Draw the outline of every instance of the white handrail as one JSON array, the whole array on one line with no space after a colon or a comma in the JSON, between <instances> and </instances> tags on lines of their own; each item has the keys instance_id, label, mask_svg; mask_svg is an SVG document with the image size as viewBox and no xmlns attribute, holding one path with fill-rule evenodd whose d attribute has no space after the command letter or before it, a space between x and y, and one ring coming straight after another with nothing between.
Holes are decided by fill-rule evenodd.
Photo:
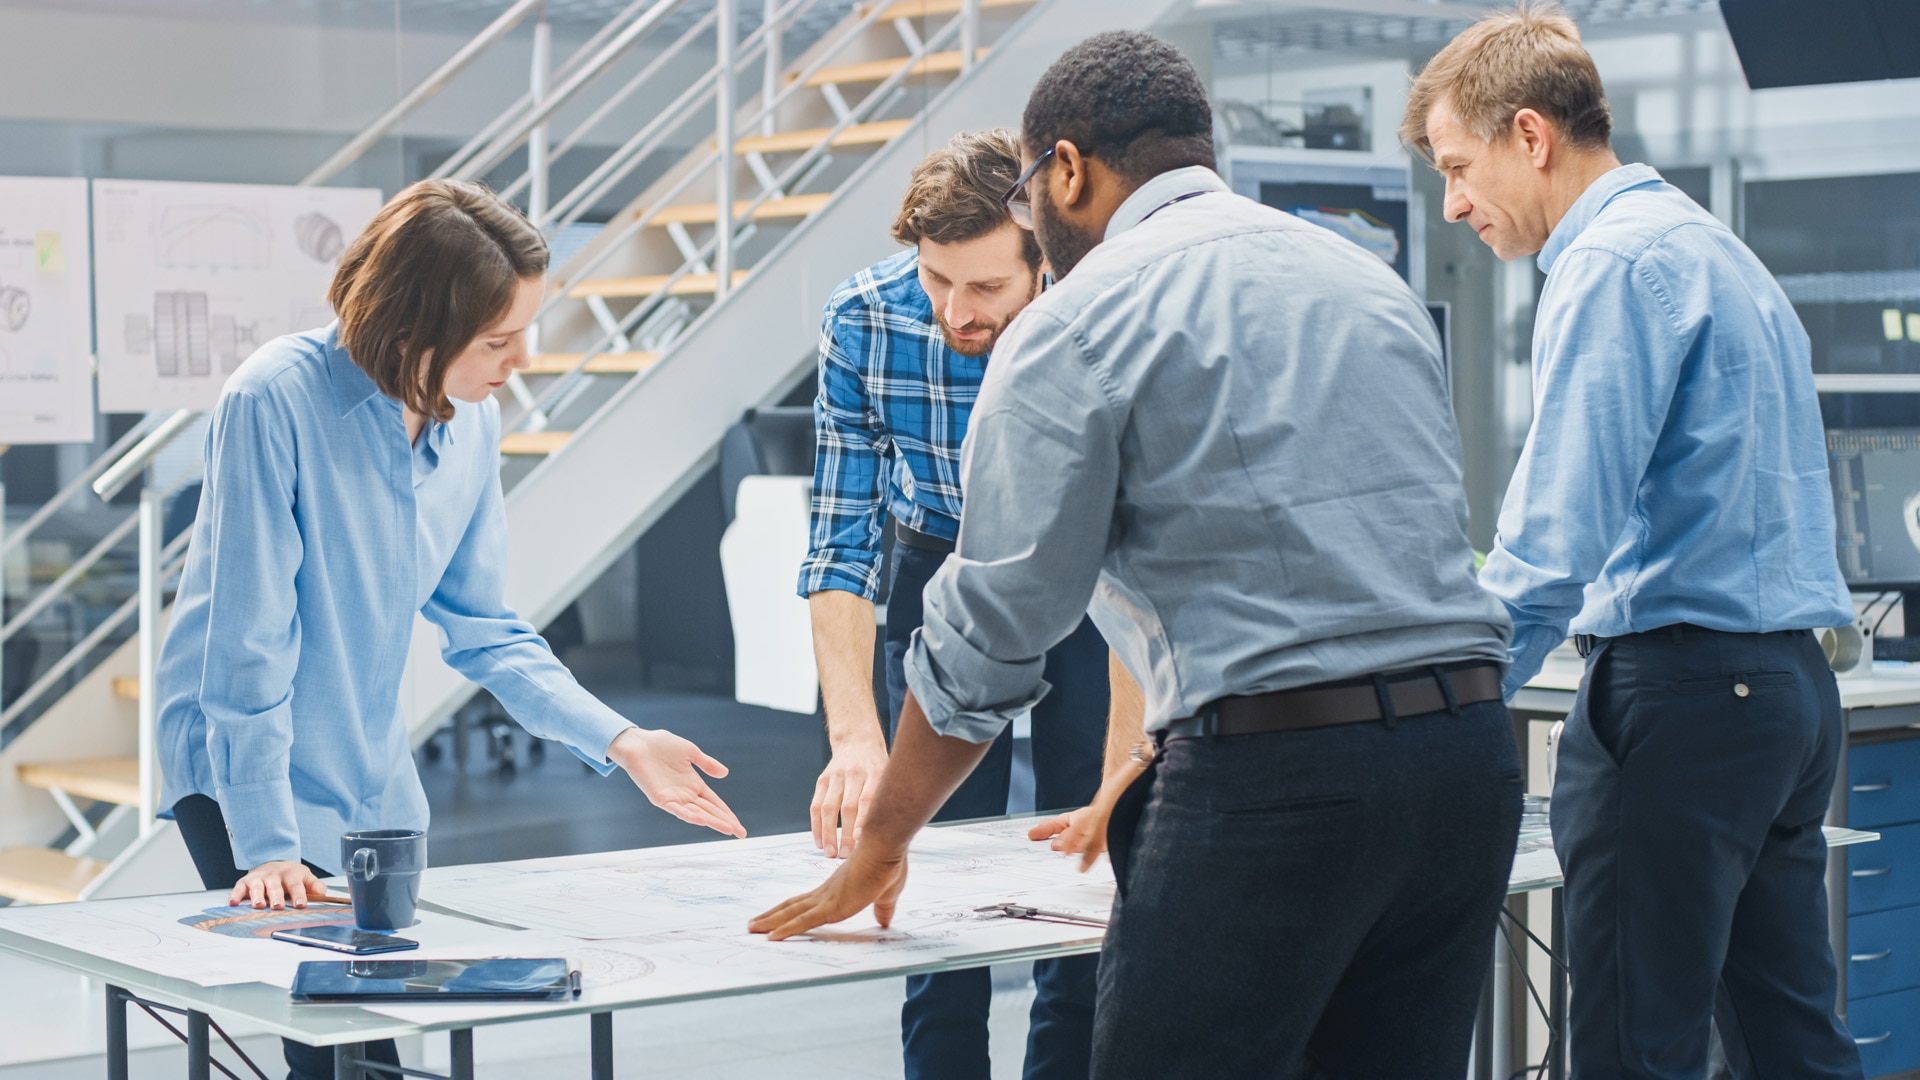
<instances>
[{"instance_id":1,"label":"white handrail","mask_svg":"<svg viewBox=\"0 0 1920 1080\"><path fill-rule=\"evenodd\" d=\"M734 262L734 198L737 163L734 152L734 102L737 89L735 0L715 0L718 17L716 24L716 67L720 73L715 98L716 142L720 150L715 172L715 192L716 210L715 235L718 241L714 260L715 302L723 301L731 291Z\"/></svg>"},{"instance_id":2,"label":"white handrail","mask_svg":"<svg viewBox=\"0 0 1920 1080\"><path fill-rule=\"evenodd\" d=\"M182 409L174 412L129 451L106 469L91 485L96 494L103 500L111 499L123 489L146 464L192 424L199 415L198 411Z\"/></svg>"},{"instance_id":3,"label":"white handrail","mask_svg":"<svg viewBox=\"0 0 1920 1080\"><path fill-rule=\"evenodd\" d=\"M485 149L471 158L452 175L461 179L473 179L483 175L516 149L538 125L545 122L580 90L605 72L628 50L686 0L659 0L653 7L618 34L579 70L564 80L528 113L511 125Z\"/></svg>"},{"instance_id":4,"label":"white handrail","mask_svg":"<svg viewBox=\"0 0 1920 1080\"><path fill-rule=\"evenodd\" d=\"M335 176L375 144L419 104L435 94L484 51L509 32L532 10L543 5L546 0L519 0L511 7L382 115L298 183L302 186L317 186Z\"/></svg>"},{"instance_id":5,"label":"white handrail","mask_svg":"<svg viewBox=\"0 0 1920 1080\"><path fill-rule=\"evenodd\" d=\"M72 498L87 488L100 473L132 444L142 438L161 422L163 413L153 412L146 415L85 468L76 478L39 508L18 528L8 532L0 544L0 556L22 543L41 525L51 518Z\"/></svg>"},{"instance_id":6,"label":"white handrail","mask_svg":"<svg viewBox=\"0 0 1920 1080\"><path fill-rule=\"evenodd\" d=\"M532 93L530 88L479 131L427 176L431 179L445 178L463 165L471 156L489 143L517 115L532 104ZM657 0L635 0L605 24L571 54L552 74L552 78L564 79L599 48L603 42L638 11Z\"/></svg>"},{"instance_id":7,"label":"white handrail","mask_svg":"<svg viewBox=\"0 0 1920 1080\"><path fill-rule=\"evenodd\" d=\"M860 120L912 73L915 66L954 35L967 29L964 11L913 50L897 71L881 82L776 179L776 183L753 200L741 214L750 221L753 211L791 184L830 147L834 138ZM637 305L542 393L527 415L544 419L549 405L559 400L592 361L656 309L660 300L669 295L672 287L713 251L721 235L717 232ZM581 277L592 272L627 239L644 229L654 217L711 164L723 156L716 149L603 247L600 253L580 271ZM774 111L837 51L838 45L821 56L775 100L764 103L760 112L749 118L747 127ZM564 282L539 310L544 313L565 298ZM883 8L875 7L861 23L862 28L870 24ZM728 155L722 166L732 164Z\"/></svg>"},{"instance_id":8,"label":"white handrail","mask_svg":"<svg viewBox=\"0 0 1920 1080\"><path fill-rule=\"evenodd\" d=\"M604 102L555 147L551 150L549 162L559 159L571 150L602 120L635 91L663 69L715 19L710 11L699 20ZM502 197L511 199L528 185L532 174L530 169L500 191ZM543 217L530 214L536 224L540 224Z\"/></svg>"}]
</instances>

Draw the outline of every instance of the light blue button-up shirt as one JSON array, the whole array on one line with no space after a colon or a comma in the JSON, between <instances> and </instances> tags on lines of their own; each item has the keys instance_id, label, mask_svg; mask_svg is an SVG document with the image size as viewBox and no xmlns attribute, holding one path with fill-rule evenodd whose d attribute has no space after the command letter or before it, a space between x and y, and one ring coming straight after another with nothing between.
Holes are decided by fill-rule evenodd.
<instances>
[{"instance_id":1,"label":"light blue button-up shirt","mask_svg":"<svg viewBox=\"0 0 1920 1080\"><path fill-rule=\"evenodd\" d=\"M496 402L458 403L451 422L432 423L410 447L400 404L381 393L340 344L336 326L270 341L232 375L213 413L208 435L205 487L156 677L164 807L193 792L221 803L239 868L298 858L336 869L342 833L361 828L426 828L429 815L398 700L416 610L439 627L444 657L457 671L491 691L529 732L564 741L604 773L612 770L604 751L630 723L581 688L535 630L503 604L508 543L498 471L499 411Z\"/></svg>"},{"instance_id":2,"label":"light blue button-up shirt","mask_svg":"<svg viewBox=\"0 0 1920 1080\"><path fill-rule=\"evenodd\" d=\"M1433 322L1413 292L1379 259L1326 229L1232 193L1209 168L1168 171L1142 185L1116 211L1099 246L1016 318L994 349L963 451L964 508L957 547L925 589L925 618L905 658L907 681L936 732L977 742L991 739L1044 692L1044 655L1088 613L1144 691L1149 731L1218 699L1418 666L1505 657L1507 622L1500 604L1474 583L1458 439Z\"/></svg>"},{"instance_id":3,"label":"light blue button-up shirt","mask_svg":"<svg viewBox=\"0 0 1920 1080\"><path fill-rule=\"evenodd\" d=\"M1824 434L1811 371L1809 339L1785 295L1758 259L1727 228L1644 165L1627 165L1606 173L1578 199L1537 256L1547 279L1538 304L1532 351L1535 419L1503 503L1496 543L1479 580L1506 603L1514 624L1508 697L1538 672L1546 654L1571 632L1612 637L1684 622L1724 631L1754 633L1844 625L1855 614L1838 567Z\"/></svg>"}]
</instances>

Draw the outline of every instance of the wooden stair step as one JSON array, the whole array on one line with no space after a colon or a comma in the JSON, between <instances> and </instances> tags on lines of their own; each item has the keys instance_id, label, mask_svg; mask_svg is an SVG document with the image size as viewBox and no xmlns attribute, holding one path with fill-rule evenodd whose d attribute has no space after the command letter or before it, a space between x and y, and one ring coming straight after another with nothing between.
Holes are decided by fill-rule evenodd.
<instances>
[{"instance_id":1,"label":"wooden stair step","mask_svg":"<svg viewBox=\"0 0 1920 1080\"><path fill-rule=\"evenodd\" d=\"M833 193L816 193L768 199L752 209L750 216L754 220L798 219L807 217L821 208L831 199ZM665 207L656 213L649 224L656 226L664 226L671 223L712 225L718 221L718 204L685 204ZM748 217L751 200L738 200L735 204L735 220Z\"/></svg>"},{"instance_id":2,"label":"wooden stair step","mask_svg":"<svg viewBox=\"0 0 1920 1080\"><path fill-rule=\"evenodd\" d=\"M104 870L108 864L101 860L67 855L50 847L14 846L0 850L0 895L21 902L39 904L75 902L80 898L81 890Z\"/></svg>"},{"instance_id":3,"label":"wooden stair step","mask_svg":"<svg viewBox=\"0 0 1920 1080\"><path fill-rule=\"evenodd\" d=\"M828 85L875 83L883 82L908 65L911 59L903 57L871 61L823 68L806 81L806 87L816 88ZM928 54L912 68L908 76L956 73L961 70L963 57L959 50ZM989 50L981 46L976 52L976 58L984 57Z\"/></svg>"},{"instance_id":4,"label":"wooden stair step","mask_svg":"<svg viewBox=\"0 0 1920 1080\"><path fill-rule=\"evenodd\" d=\"M586 364L584 372L588 374L637 374L648 369L659 360L660 354L653 352L613 352L599 354ZM543 353L530 357L531 363L524 373L530 375L561 375L572 371L585 354L581 353Z\"/></svg>"},{"instance_id":5,"label":"wooden stair step","mask_svg":"<svg viewBox=\"0 0 1920 1080\"><path fill-rule=\"evenodd\" d=\"M112 757L80 760L21 764L15 768L20 783L48 790L59 789L71 795L121 805L138 806L140 793L138 761L133 757Z\"/></svg>"},{"instance_id":6,"label":"wooden stair step","mask_svg":"<svg viewBox=\"0 0 1920 1080\"><path fill-rule=\"evenodd\" d=\"M832 128L819 128L751 137L739 140L735 145L735 154L801 152L812 149L826 138ZM851 125L833 137L831 147L876 145L885 144L904 132L911 124L911 120L893 120Z\"/></svg>"},{"instance_id":7,"label":"wooden stair step","mask_svg":"<svg viewBox=\"0 0 1920 1080\"><path fill-rule=\"evenodd\" d=\"M621 278L589 279L569 288L567 295L578 300L594 296L608 298L641 298L651 296L665 287L671 276L663 274ZM717 291L718 274L686 274L668 290L673 296L710 295ZM734 282L736 286L745 280L749 271L737 270L734 274Z\"/></svg>"},{"instance_id":8,"label":"wooden stair step","mask_svg":"<svg viewBox=\"0 0 1920 1080\"><path fill-rule=\"evenodd\" d=\"M536 456L550 454L557 451L571 439L572 432L551 430L538 432L513 432L502 435L500 449L503 454L522 456Z\"/></svg>"},{"instance_id":9,"label":"wooden stair step","mask_svg":"<svg viewBox=\"0 0 1920 1080\"><path fill-rule=\"evenodd\" d=\"M134 676L114 677L111 681L111 693L117 698L138 702L140 695L140 688L139 679Z\"/></svg>"},{"instance_id":10,"label":"wooden stair step","mask_svg":"<svg viewBox=\"0 0 1920 1080\"><path fill-rule=\"evenodd\" d=\"M899 0L887 7L878 18L883 21L905 18L909 19L953 15L962 11L963 0ZM1029 5L1036 0L979 0L979 10Z\"/></svg>"}]
</instances>

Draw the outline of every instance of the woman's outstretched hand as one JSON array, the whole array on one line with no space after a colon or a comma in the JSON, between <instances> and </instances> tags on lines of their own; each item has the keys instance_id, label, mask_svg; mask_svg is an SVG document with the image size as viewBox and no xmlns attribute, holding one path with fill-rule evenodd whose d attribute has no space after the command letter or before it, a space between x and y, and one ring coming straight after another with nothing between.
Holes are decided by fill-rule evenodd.
<instances>
[{"instance_id":1,"label":"woman's outstretched hand","mask_svg":"<svg viewBox=\"0 0 1920 1080\"><path fill-rule=\"evenodd\" d=\"M733 812L708 785L700 773L719 779L729 772L722 763L701 751L694 743L667 731L630 728L615 738L608 750L609 759L620 765L655 806L689 823L704 826L734 837L746 837L746 831Z\"/></svg>"}]
</instances>

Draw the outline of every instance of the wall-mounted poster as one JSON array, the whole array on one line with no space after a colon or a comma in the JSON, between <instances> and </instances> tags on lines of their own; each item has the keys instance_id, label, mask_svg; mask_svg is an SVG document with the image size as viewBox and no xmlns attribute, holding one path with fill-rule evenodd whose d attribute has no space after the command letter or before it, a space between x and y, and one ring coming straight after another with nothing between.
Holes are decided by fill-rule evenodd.
<instances>
[{"instance_id":1,"label":"wall-mounted poster","mask_svg":"<svg viewBox=\"0 0 1920 1080\"><path fill-rule=\"evenodd\" d=\"M278 336L325 325L334 317L325 295L343 248L362 230L382 205L379 190L141 181L95 180L92 187L97 300L96 311L101 410L106 412L212 408L226 379L257 347Z\"/></svg>"},{"instance_id":2,"label":"wall-mounted poster","mask_svg":"<svg viewBox=\"0 0 1920 1080\"><path fill-rule=\"evenodd\" d=\"M93 404L87 183L84 179L0 177L0 443L89 442L93 437Z\"/></svg>"}]
</instances>

